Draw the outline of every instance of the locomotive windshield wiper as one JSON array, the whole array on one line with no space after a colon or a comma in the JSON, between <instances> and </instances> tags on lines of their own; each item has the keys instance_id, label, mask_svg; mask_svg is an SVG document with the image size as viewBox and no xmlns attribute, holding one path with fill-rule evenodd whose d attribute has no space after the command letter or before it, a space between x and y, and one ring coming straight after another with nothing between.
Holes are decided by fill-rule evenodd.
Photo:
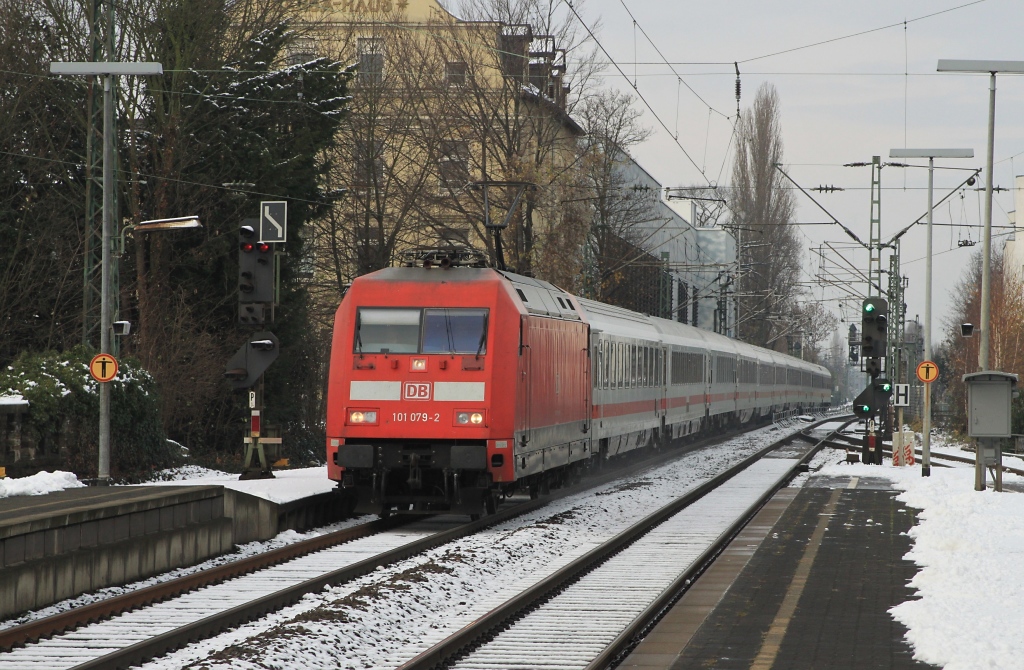
<instances>
[{"instance_id":1,"label":"locomotive windshield wiper","mask_svg":"<svg viewBox=\"0 0 1024 670\"><path fill-rule=\"evenodd\" d=\"M483 328L475 358L479 358L483 349L485 345L488 332L488 323L489 321L487 313L484 316Z\"/></svg>"},{"instance_id":2,"label":"locomotive windshield wiper","mask_svg":"<svg viewBox=\"0 0 1024 670\"><path fill-rule=\"evenodd\" d=\"M361 327L361 313L357 309L356 332L356 352L362 357Z\"/></svg>"}]
</instances>

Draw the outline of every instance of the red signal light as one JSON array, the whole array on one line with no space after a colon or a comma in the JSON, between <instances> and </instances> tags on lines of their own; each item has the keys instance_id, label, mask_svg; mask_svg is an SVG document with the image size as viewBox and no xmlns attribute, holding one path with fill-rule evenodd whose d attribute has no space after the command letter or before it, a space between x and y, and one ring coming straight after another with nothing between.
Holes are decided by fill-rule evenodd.
<instances>
[{"instance_id":1,"label":"red signal light","mask_svg":"<svg viewBox=\"0 0 1024 670\"><path fill-rule=\"evenodd\" d=\"M270 249L270 245L264 242L260 242L257 246L257 250L261 253L267 253Z\"/></svg>"},{"instance_id":2,"label":"red signal light","mask_svg":"<svg viewBox=\"0 0 1024 670\"><path fill-rule=\"evenodd\" d=\"M254 245L250 242L244 242L240 244L241 251L248 253L254 249Z\"/></svg>"}]
</instances>

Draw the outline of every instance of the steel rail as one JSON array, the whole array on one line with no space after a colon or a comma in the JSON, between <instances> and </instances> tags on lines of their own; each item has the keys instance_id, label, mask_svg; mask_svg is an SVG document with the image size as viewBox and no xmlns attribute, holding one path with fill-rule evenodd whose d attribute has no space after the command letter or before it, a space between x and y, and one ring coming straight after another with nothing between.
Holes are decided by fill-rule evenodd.
<instances>
[{"instance_id":1,"label":"steel rail","mask_svg":"<svg viewBox=\"0 0 1024 670\"><path fill-rule=\"evenodd\" d=\"M773 486L763 494L710 546L682 573L600 654L587 666L585 670L598 670L616 666L650 631L682 596L699 576L705 572L717 558L779 490L785 486L797 475L808 470L808 463L825 445L827 437L820 440ZM852 417L837 430L833 430L831 434L837 433L854 421ZM833 417L825 421L818 422L815 426L837 418ZM806 429L800 433L807 437Z\"/></svg>"},{"instance_id":2,"label":"steel rail","mask_svg":"<svg viewBox=\"0 0 1024 670\"><path fill-rule=\"evenodd\" d=\"M971 464L975 464L975 458L942 453L931 450L931 458L938 459ZM853 447L860 449L863 445L852 441L856 438L838 435L836 437L842 442L829 441L829 446L841 449L846 449ZM1019 475L1024 477L1024 469L1003 465L1002 467L1003 471ZM915 448L915 455L922 456L922 450ZM891 454L891 448L883 448L883 453L888 452Z\"/></svg>"},{"instance_id":3,"label":"steel rail","mask_svg":"<svg viewBox=\"0 0 1024 670\"><path fill-rule=\"evenodd\" d=\"M378 520L333 532L177 578L91 603L54 615L32 621L0 631L0 652L6 652L15 647L30 643L157 602L258 570L317 551L374 534L410 522L407 517L395 517L394 519Z\"/></svg>"},{"instance_id":4,"label":"steel rail","mask_svg":"<svg viewBox=\"0 0 1024 670\"><path fill-rule=\"evenodd\" d=\"M611 557L634 542L653 528L702 497L764 456L780 447L805 436L806 431L823 423L835 421L838 417L828 417L806 427L801 431L782 438L700 485L626 529L607 541L472 622L400 666L398 670L425 670L444 666L478 644L525 612L531 610ZM800 460L756 506L755 513L774 492L803 469L815 449L821 448L817 446ZM744 524L754 515L744 515Z\"/></svg>"}]
</instances>

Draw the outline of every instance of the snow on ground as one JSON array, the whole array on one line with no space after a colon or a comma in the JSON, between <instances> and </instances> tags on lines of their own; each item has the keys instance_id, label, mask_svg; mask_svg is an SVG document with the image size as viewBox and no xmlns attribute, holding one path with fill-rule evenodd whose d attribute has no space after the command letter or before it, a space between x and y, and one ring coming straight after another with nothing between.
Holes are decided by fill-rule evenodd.
<instances>
[{"instance_id":1,"label":"snow on ground","mask_svg":"<svg viewBox=\"0 0 1024 670\"><path fill-rule=\"evenodd\" d=\"M1024 657L1024 636L1012 632L1024 628L1024 580L1017 576L1024 561L1024 495L1006 490L1022 488L1024 478L1004 472L1004 493L974 491L974 465L956 464L949 468L936 466L950 461L935 460L929 477L922 477L920 466L897 468L889 462L880 467L867 465L827 465L819 472L827 476L885 477L901 492L897 500L919 510L917 525L908 532L914 544L905 557L920 568L910 583L918 597L891 608L890 614L909 629L906 637L914 648L914 658L950 670L963 670L979 668L1019 668ZM933 441L936 451L966 455L955 442L941 436Z\"/></svg>"},{"instance_id":2,"label":"snow on ground","mask_svg":"<svg viewBox=\"0 0 1024 670\"><path fill-rule=\"evenodd\" d=\"M75 474L58 470L53 472L40 472L30 476L19 478L0 478L0 498L14 496L41 495L70 488L77 488L86 486L80 482Z\"/></svg>"},{"instance_id":3,"label":"snow on ground","mask_svg":"<svg viewBox=\"0 0 1024 670\"><path fill-rule=\"evenodd\" d=\"M146 482L142 485L181 485L185 483L192 485L219 485L278 503L284 503L330 491L335 488L336 482L328 478L325 466L274 471L275 479L260 479L239 481L239 475L193 466L158 472L159 481Z\"/></svg>"},{"instance_id":4,"label":"snow on ground","mask_svg":"<svg viewBox=\"0 0 1024 670\"><path fill-rule=\"evenodd\" d=\"M189 667L220 668L393 668L520 591L527 583L533 583L685 492L782 436L780 428L764 428L729 441L724 444L690 453L671 463L554 502L544 508L374 572L354 581L307 596L295 605L217 637L202 641L143 666L150 670Z\"/></svg>"}]
</instances>

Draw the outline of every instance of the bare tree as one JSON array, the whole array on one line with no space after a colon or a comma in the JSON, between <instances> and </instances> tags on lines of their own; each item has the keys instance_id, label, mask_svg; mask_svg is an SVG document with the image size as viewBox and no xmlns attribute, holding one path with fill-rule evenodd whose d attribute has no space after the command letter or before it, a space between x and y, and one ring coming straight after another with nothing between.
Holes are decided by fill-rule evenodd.
<instances>
[{"instance_id":1,"label":"bare tree","mask_svg":"<svg viewBox=\"0 0 1024 670\"><path fill-rule=\"evenodd\" d=\"M739 332L741 339L762 346L770 346L778 333L773 321L792 310L799 291L800 261L800 243L792 224L795 214L795 201L790 191L784 189L783 178L774 167L783 160L783 147L778 94L771 84L765 83L758 89L753 106L742 114L737 127L738 140L732 177L732 189L728 200L732 215L731 224L741 233L740 260L742 269L738 293L740 316Z\"/></svg>"},{"instance_id":2,"label":"bare tree","mask_svg":"<svg viewBox=\"0 0 1024 670\"><path fill-rule=\"evenodd\" d=\"M659 268L649 267L649 255L645 250L646 232L642 229L657 220L656 203L660 194L637 188L628 171L632 161L627 152L648 138L651 131L640 124L641 113L632 105L634 97L615 91L600 91L589 97L576 109L587 134L581 141L580 171L584 188L580 195L590 204L592 217L587 242L588 256L585 293L595 299L619 304L637 289L632 280L636 271L646 269L658 272Z\"/></svg>"},{"instance_id":3,"label":"bare tree","mask_svg":"<svg viewBox=\"0 0 1024 670\"><path fill-rule=\"evenodd\" d=\"M789 319L796 327L799 338L802 357L806 360L817 363L821 362L823 355L822 346L826 339L835 334L838 323L837 317L823 306L821 302L807 302L793 307Z\"/></svg>"},{"instance_id":4,"label":"bare tree","mask_svg":"<svg viewBox=\"0 0 1024 670\"><path fill-rule=\"evenodd\" d=\"M943 386L938 390L949 400L954 426L958 428L966 427L966 387L961 380L964 374L976 371L980 337L966 339L961 336L960 325L964 323L978 323L980 314L981 256L980 252L973 256L954 292L954 299L948 316L944 321L946 332L942 350L946 354L940 364L943 368ZM1024 283L1018 274L1006 268L1003 255L998 253L992 257L991 278L990 369L1019 373L1024 372ZM1016 399L1013 404L1013 433L1024 432L1024 399Z\"/></svg>"},{"instance_id":5,"label":"bare tree","mask_svg":"<svg viewBox=\"0 0 1024 670\"><path fill-rule=\"evenodd\" d=\"M554 258L560 249L578 248L584 230L580 209L568 197L576 176L571 173L577 162L576 140L584 131L571 116L597 64L592 52L588 52L577 20L558 2L539 0L524 2L493 0L483 3L463 3L460 9L467 22L449 22L447 35L439 25L437 49L448 66L464 67L466 75L447 113L459 121L456 140L465 143L468 172L473 180L530 182L536 186L524 192L520 206L512 208L518 188L489 191L495 213L515 209L504 238L508 248L510 264L521 272L534 273L539 268L562 267ZM491 239L482 226L485 215L479 190L453 193L447 204L450 212L472 223L474 238L490 248Z\"/></svg>"},{"instance_id":6,"label":"bare tree","mask_svg":"<svg viewBox=\"0 0 1024 670\"><path fill-rule=\"evenodd\" d=\"M85 143L82 120L86 86L82 81L49 77L46 64L53 60L79 60L82 52L56 38L44 1L0 0L0 145L5 154L0 162L0 233L5 241L0 251L0 363L8 363L19 351L70 347L81 340L84 175L80 162ZM80 26L81 14L66 19Z\"/></svg>"}]
</instances>

